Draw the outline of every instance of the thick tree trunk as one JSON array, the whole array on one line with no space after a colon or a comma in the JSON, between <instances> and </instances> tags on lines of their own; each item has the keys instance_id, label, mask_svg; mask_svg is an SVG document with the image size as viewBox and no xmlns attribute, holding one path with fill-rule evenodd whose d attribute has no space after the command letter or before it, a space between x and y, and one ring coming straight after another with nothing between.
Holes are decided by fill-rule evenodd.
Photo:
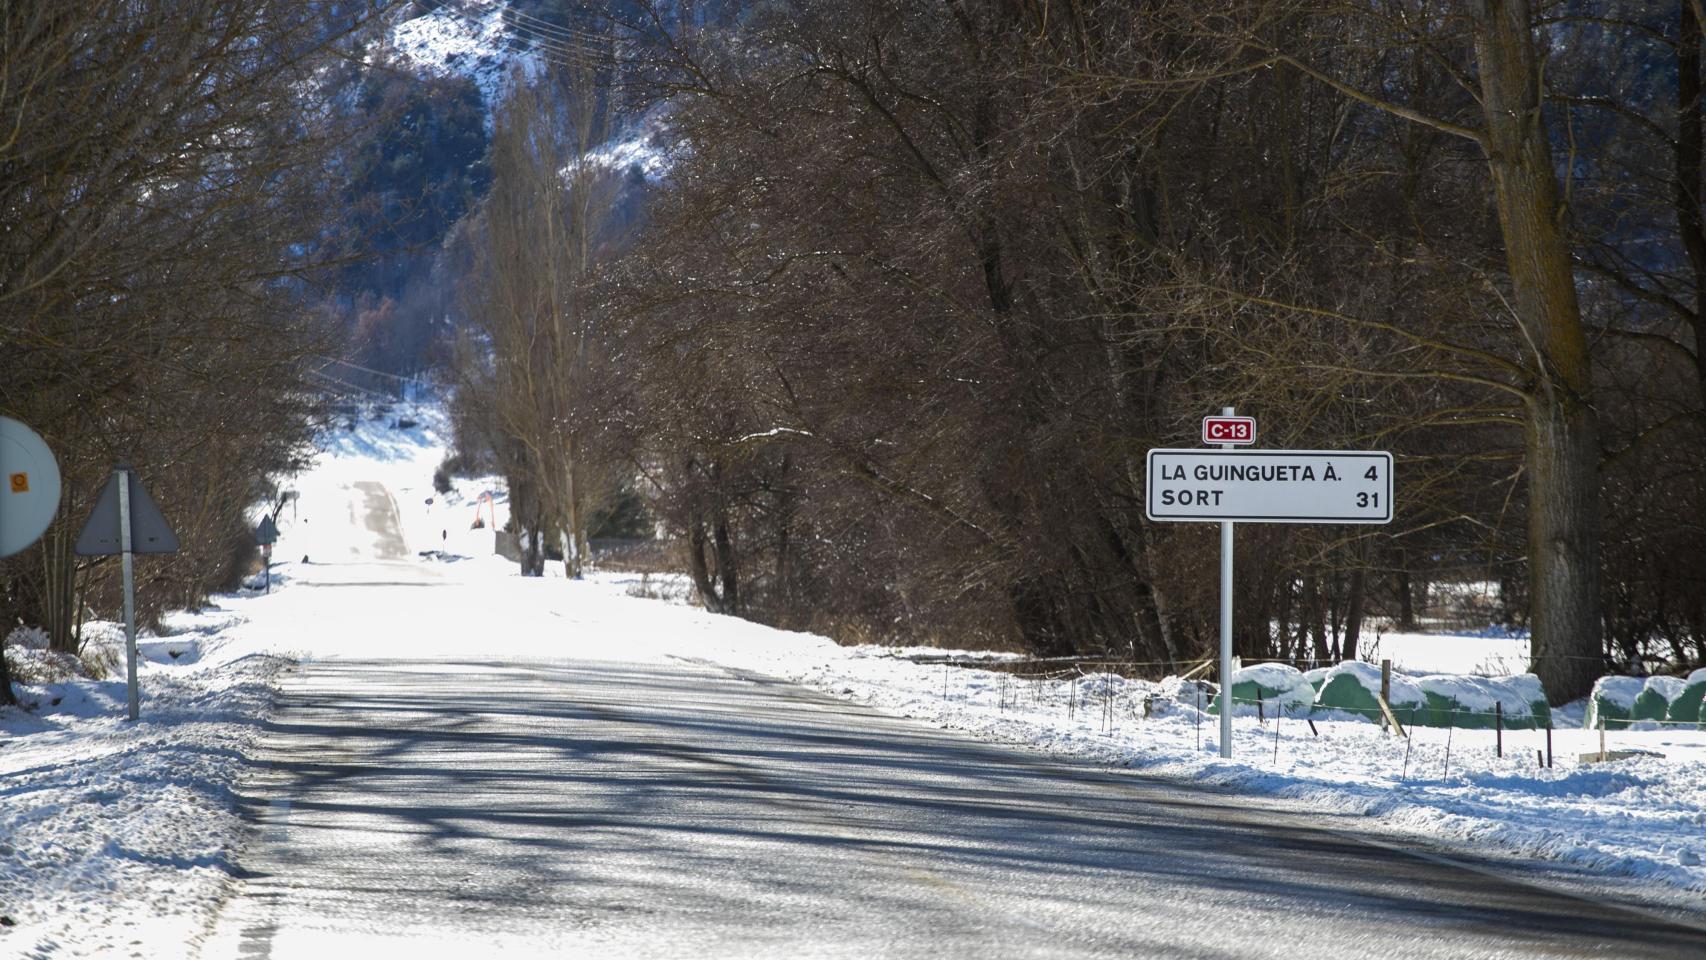
<instances>
[{"instance_id":1,"label":"thick tree trunk","mask_svg":"<svg viewBox=\"0 0 1706 960\"><path fill-rule=\"evenodd\" d=\"M1554 703L1566 702L1588 694L1603 665L1600 615L1597 465L1601 456L1591 410L1582 404L1559 411L1539 402L1531 409L1528 444L1530 496L1528 523L1533 668Z\"/></svg>"},{"instance_id":2,"label":"thick tree trunk","mask_svg":"<svg viewBox=\"0 0 1706 960\"><path fill-rule=\"evenodd\" d=\"M1528 523L1534 667L1555 704L1589 693L1597 671L1600 651L1598 489L1599 442L1591 397L1591 367L1562 220L1561 194L1543 117L1538 62L1529 0L1478 0L1472 6L1488 156L1513 292L1512 303L1525 341L1535 353L1536 380L1528 399L1527 457L1529 488Z\"/></svg>"}]
</instances>

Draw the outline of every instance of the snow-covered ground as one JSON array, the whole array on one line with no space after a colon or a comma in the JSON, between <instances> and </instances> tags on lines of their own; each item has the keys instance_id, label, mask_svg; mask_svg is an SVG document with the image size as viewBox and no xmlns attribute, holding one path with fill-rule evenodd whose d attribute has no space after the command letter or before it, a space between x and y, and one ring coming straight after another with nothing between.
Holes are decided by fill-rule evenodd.
<instances>
[{"instance_id":1,"label":"snow-covered ground","mask_svg":"<svg viewBox=\"0 0 1706 960\"><path fill-rule=\"evenodd\" d=\"M299 495L282 510L272 594L250 589L167 619L163 636L144 638L143 720L123 722L123 682L85 679L22 686L30 710L0 713L0 916L0 956L193 956L228 891L244 835L243 780L273 700L276 680L296 657L411 656L687 658L774 675L918 720L1044 751L1267 796L1299 807L1366 814L1371 828L1572 863L1653 883L1675 895L1706 897L1706 732L1668 728L1613 730L1608 747L1661 754L1608 764L1581 764L1577 755L1598 749L1597 733L1580 729L1581 709L1559 712L1552 769L1536 764L1544 732L1506 731L1504 758L1495 758L1492 732L1420 728L1406 741L1360 719L1236 719L1235 760L1217 757L1217 719L1199 710L1194 686L1095 675L1027 682L999 672L913 662L902 649L852 648L706 613L688 604L680 578L607 574L581 582L523 579L492 553L492 522L506 519L502 484L462 479L448 495L434 492L430 479L444 452L444 423L438 411L401 406L331 436L316 468L284 482ZM1418 672L1472 667L1512 642L1387 636L1395 661ZM576 650L577 625L621 623L622 650ZM431 612L411 599L435 587L459 592L453 613Z\"/></svg>"}]
</instances>

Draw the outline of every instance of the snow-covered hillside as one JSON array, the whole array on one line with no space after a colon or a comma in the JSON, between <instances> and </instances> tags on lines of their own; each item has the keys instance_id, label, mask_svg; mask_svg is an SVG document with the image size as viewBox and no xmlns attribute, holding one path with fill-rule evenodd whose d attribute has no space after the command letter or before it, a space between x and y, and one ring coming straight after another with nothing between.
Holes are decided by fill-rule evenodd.
<instances>
[{"instance_id":1,"label":"snow-covered hillside","mask_svg":"<svg viewBox=\"0 0 1706 960\"><path fill-rule=\"evenodd\" d=\"M504 99L518 75L525 81L536 77L542 66L542 58L530 39L506 28L503 2L468 3L453 0L428 11L404 17L391 26L383 50L398 66L438 76L464 75L477 85L488 110L488 130L492 110Z\"/></svg>"},{"instance_id":2,"label":"snow-covered hillside","mask_svg":"<svg viewBox=\"0 0 1706 960\"><path fill-rule=\"evenodd\" d=\"M440 77L460 76L468 78L479 90L486 109L487 132L493 129L495 112L517 82L531 83L537 80L551 63L570 62L581 44L568 31L512 13L507 19L505 0L448 0L424 11L404 6L400 17L390 26L378 51L382 60L404 70ZM659 121L665 111L656 109L621 126L608 141L588 153L584 160L652 180L662 175L667 168L667 153L658 142Z\"/></svg>"}]
</instances>

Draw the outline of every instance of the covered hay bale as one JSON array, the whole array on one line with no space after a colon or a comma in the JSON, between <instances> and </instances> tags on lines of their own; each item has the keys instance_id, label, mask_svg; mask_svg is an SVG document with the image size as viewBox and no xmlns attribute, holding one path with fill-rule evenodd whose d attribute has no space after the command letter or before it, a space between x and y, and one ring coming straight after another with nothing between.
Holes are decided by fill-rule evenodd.
<instances>
[{"instance_id":1,"label":"covered hay bale","mask_svg":"<svg viewBox=\"0 0 1706 960\"><path fill-rule=\"evenodd\" d=\"M1666 719L1671 721L1699 723L1703 722L1703 701L1706 701L1706 667L1693 671L1683 682L1683 686L1680 692L1672 698L1667 709Z\"/></svg>"},{"instance_id":2,"label":"covered hay bale","mask_svg":"<svg viewBox=\"0 0 1706 960\"><path fill-rule=\"evenodd\" d=\"M1315 704L1318 709L1340 711L1357 714L1378 722L1383 718L1377 700L1381 685L1381 671L1378 666L1357 661L1348 661L1339 664L1329 670L1316 697ZM1426 707L1426 699L1420 687L1410 678L1394 673L1391 678L1391 698L1389 703L1401 724L1410 716L1418 716Z\"/></svg>"},{"instance_id":3,"label":"covered hay bale","mask_svg":"<svg viewBox=\"0 0 1706 960\"><path fill-rule=\"evenodd\" d=\"M1636 698L1631 709L1630 718L1635 721L1661 721L1666 720L1671 701L1683 692L1685 684L1681 678L1666 676L1654 676L1648 678L1640 694Z\"/></svg>"},{"instance_id":4,"label":"covered hay bale","mask_svg":"<svg viewBox=\"0 0 1706 960\"><path fill-rule=\"evenodd\" d=\"M1505 728L1531 729L1550 725L1550 710L1544 690L1537 676L1529 674L1506 677L1485 677L1446 675L1426 676L1417 681L1427 699L1426 719L1418 721L1426 726L1477 729L1492 729L1498 725L1500 710Z\"/></svg>"},{"instance_id":5,"label":"covered hay bale","mask_svg":"<svg viewBox=\"0 0 1706 960\"><path fill-rule=\"evenodd\" d=\"M1244 667L1234 672L1232 678L1232 695L1234 699L1234 715L1268 715L1303 716L1311 710L1314 700L1314 690L1302 672L1287 664L1263 663ZM1218 694L1209 712L1219 714L1222 697Z\"/></svg>"},{"instance_id":6,"label":"covered hay bale","mask_svg":"<svg viewBox=\"0 0 1706 960\"><path fill-rule=\"evenodd\" d=\"M1596 681L1589 699L1588 708L1585 714L1584 726L1591 729L1599 727L1602 721L1606 729L1625 729L1629 724L1636 700L1645 687L1645 678L1622 676L1605 676Z\"/></svg>"}]
</instances>

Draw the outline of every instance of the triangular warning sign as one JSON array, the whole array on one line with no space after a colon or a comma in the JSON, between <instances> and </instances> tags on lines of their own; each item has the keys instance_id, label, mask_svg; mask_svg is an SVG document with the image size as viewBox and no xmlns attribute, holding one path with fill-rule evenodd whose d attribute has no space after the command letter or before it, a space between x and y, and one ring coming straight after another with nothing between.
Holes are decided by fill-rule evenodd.
<instances>
[{"instance_id":1,"label":"triangular warning sign","mask_svg":"<svg viewBox=\"0 0 1706 960\"><path fill-rule=\"evenodd\" d=\"M155 504L145 491L133 472L127 469L115 472L105 485L74 546L74 553L83 556L115 555L121 553L118 477L122 475L129 480L129 509L131 532L131 552L138 554L171 554L179 551L179 542Z\"/></svg>"},{"instance_id":2,"label":"triangular warning sign","mask_svg":"<svg viewBox=\"0 0 1706 960\"><path fill-rule=\"evenodd\" d=\"M271 516L266 514L261 520L255 531L255 540L257 544L266 545L274 543L278 539L279 531Z\"/></svg>"}]
</instances>

